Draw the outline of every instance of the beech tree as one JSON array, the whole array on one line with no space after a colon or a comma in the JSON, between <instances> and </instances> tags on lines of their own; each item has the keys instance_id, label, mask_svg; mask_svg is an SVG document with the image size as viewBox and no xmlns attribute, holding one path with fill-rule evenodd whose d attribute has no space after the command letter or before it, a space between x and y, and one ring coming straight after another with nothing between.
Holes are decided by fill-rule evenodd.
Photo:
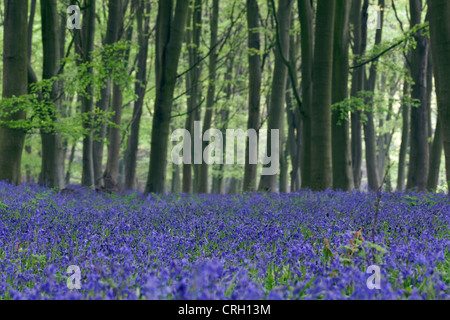
<instances>
[{"instance_id":1,"label":"beech tree","mask_svg":"<svg viewBox=\"0 0 450 320\"><path fill-rule=\"evenodd\" d=\"M151 9L150 1L146 0L138 0L136 3L136 16L138 37L139 47L137 67L135 89L135 95L138 97L134 104L133 115L130 127L131 127L127 145L127 150L125 156L125 189L131 190L136 188L136 171L138 151L140 127L141 123L141 118L143 113L144 101L147 85L147 64L149 49L150 17Z\"/></svg>"},{"instance_id":2,"label":"beech tree","mask_svg":"<svg viewBox=\"0 0 450 320\"><path fill-rule=\"evenodd\" d=\"M158 15L156 30L156 98L154 112L152 131L150 165L146 189L146 193L154 192L159 193L165 192L166 182L166 174L168 145L170 122L174 91L176 82L177 70L186 24L188 9L188 0L177 0L174 14L172 13L173 9L174 0L159 0Z\"/></svg>"},{"instance_id":3,"label":"beech tree","mask_svg":"<svg viewBox=\"0 0 450 320\"><path fill-rule=\"evenodd\" d=\"M334 36L333 71L333 85L332 98L333 104L341 102L348 98L349 57L349 52L350 30L349 26L350 10L352 5L352 1L346 0L336 0L336 12ZM346 115L341 113L346 111L334 109L332 115L332 128L333 184L333 188L338 190L351 191L354 189L354 181L352 168L351 149L349 130L349 122Z\"/></svg>"},{"instance_id":4,"label":"beech tree","mask_svg":"<svg viewBox=\"0 0 450 320\"><path fill-rule=\"evenodd\" d=\"M43 61L43 79L51 79L57 76L60 68L60 44L59 18L56 0L41 0L42 34L44 60ZM41 130L42 148L42 166L40 178L40 184L52 187L64 188L64 158L62 138L61 133L57 132L50 132L46 130ZM59 97L61 90L60 85L57 81L53 85L49 94L55 111L51 112L49 116L55 121L58 121L54 112L60 109L60 101Z\"/></svg>"},{"instance_id":5,"label":"beech tree","mask_svg":"<svg viewBox=\"0 0 450 320\"><path fill-rule=\"evenodd\" d=\"M409 165L407 189L411 189L416 188L420 191L425 191L427 187L429 168L429 125L428 121L427 82L428 56L429 40L421 29L415 35L416 46L411 55L411 73L413 82L412 86L411 99L418 101L418 106L411 108L411 118L410 122L411 128L411 148ZM415 28L422 23L422 0L410 0L411 28Z\"/></svg>"},{"instance_id":6,"label":"beech tree","mask_svg":"<svg viewBox=\"0 0 450 320\"><path fill-rule=\"evenodd\" d=\"M276 13L274 4L272 7L277 20L278 30L276 30L277 44L275 51L275 64L272 83L272 92L270 100L270 107L268 123L267 153L271 152L271 156L278 155L281 149L277 149L271 142L272 138L272 130L280 130L282 125L285 103L285 94L287 79L287 69L284 60L289 60L289 37L291 9L293 4L293 0L280 0L278 4L278 9ZM258 189L265 192L276 192L277 188L277 183L278 173L271 175L262 175ZM281 140L279 145L281 146Z\"/></svg>"},{"instance_id":7,"label":"beech tree","mask_svg":"<svg viewBox=\"0 0 450 320\"><path fill-rule=\"evenodd\" d=\"M28 32L27 28L28 0L7 0L5 3L5 10L3 32L3 78L2 97L5 98L19 97L28 93L28 80L27 65L28 61L27 52L27 36ZM21 183L21 161L25 137L25 133L21 130L0 126L0 180L7 180L14 183ZM24 111L12 112L9 117L0 120L16 120L25 119L26 115ZM11 106L12 111L15 106Z\"/></svg>"},{"instance_id":8,"label":"beech tree","mask_svg":"<svg viewBox=\"0 0 450 320\"><path fill-rule=\"evenodd\" d=\"M439 120L441 124L446 163L447 181L450 187L450 82L450 78L448 77L450 70L450 61L448 57L450 50L450 2L443 0L428 0L429 11L430 33L430 37L432 52L432 58L434 67L436 83L436 92L438 101L439 115Z\"/></svg>"},{"instance_id":9,"label":"beech tree","mask_svg":"<svg viewBox=\"0 0 450 320\"><path fill-rule=\"evenodd\" d=\"M260 121L260 110L261 88L262 75L260 50L261 48L261 37L259 27L259 8L257 0L247 0L247 14L248 36L248 42L249 78L249 99L248 116L247 129L251 129L259 131ZM251 192L256 190L257 170L257 165L251 164L248 162L250 151L250 140L247 138L246 145L246 154L245 156L247 160L245 165L243 190L247 192Z\"/></svg>"},{"instance_id":10,"label":"beech tree","mask_svg":"<svg viewBox=\"0 0 450 320\"><path fill-rule=\"evenodd\" d=\"M318 0L317 5L314 58L313 69L312 108L311 118L312 122L311 139L311 174L310 181L312 190L325 190L333 187L332 156L331 110L332 96L332 82L333 48L335 9L335 1L331 2L324 0Z\"/></svg>"}]
</instances>

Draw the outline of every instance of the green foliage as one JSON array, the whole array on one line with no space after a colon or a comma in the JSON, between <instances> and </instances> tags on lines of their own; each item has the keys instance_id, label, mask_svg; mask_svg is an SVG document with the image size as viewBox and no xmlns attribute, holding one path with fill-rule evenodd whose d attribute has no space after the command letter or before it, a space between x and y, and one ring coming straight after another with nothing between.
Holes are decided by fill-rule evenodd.
<instances>
[{"instance_id":1,"label":"green foliage","mask_svg":"<svg viewBox=\"0 0 450 320\"><path fill-rule=\"evenodd\" d=\"M135 98L131 86L133 79L129 73L124 62L127 52L131 47L131 43L127 41L120 41L114 45L108 46L94 52L92 61L87 63L81 63L79 56L69 57L62 60L65 66L65 73L53 78L39 81L30 85L30 93L19 97L4 98L0 100L0 126L21 130L31 134L38 132L52 133L57 132L70 136L75 141L91 133L89 128L99 128L105 123L109 126L116 126L113 122L109 121L113 114L112 112L106 112L96 108L92 111L86 112L64 117L61 110L57 105L62 100L64 95L99 99L101 89L105 87L107 77L109 77L124 90L124 94ZM90 97L88 93L88 87L94 88L95 97ZM25 119L19 119L18 114L28 115ZM58 88L64 82L64 94ZM97 129L94 133L93 139L98 139ZM89 73L91 69L95 70L94 74ZM60 94L55 96L55 92Z\"/></svg>"}]
</instances>

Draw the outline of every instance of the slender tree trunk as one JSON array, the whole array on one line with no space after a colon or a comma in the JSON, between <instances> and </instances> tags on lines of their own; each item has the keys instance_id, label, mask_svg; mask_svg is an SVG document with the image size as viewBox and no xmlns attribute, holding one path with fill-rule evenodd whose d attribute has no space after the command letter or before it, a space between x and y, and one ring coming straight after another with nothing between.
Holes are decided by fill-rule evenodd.
<instances>
[{"instance_id":1,"label":"slender tree trunk","mask_svg":"<svg viewBox=\"0 0 450 320\"><path fill-rule=\"evenodd\" d=\"M211 30L210 43L210 48L212 48L210 55L209 66L209 80L207 98L207 104L204 117L203 128L203 134L209 130L211 125L216 94L216 77L217 59L217 55L218 29L219 5L219 0L213 0L213 4L210 25ZM209 171L209 165L204 161L200 167L198 189L198 193L208 193L209 187L208 183L209 177L208 175ZM208 144L207 142L203 142L202 150L204 150Z\"/></svg>"},{"instance_id":2,"label":"slender tree trunk","mask_svg":"<svg viewBox=\"0 0 450 320\"><path fill-rule=\"evenodd\" d=\"M432 104L433 82L433 70L431 52L429 42L429 38L428 41L428 47L427 74L427 81L426 79L427 87L426 91L427 111L428 134L429 149L431 155L431 151L433 142L433 137L432 114Z\"/></svg>"},{"instance_id":3,"label":"slender tree trunk","mask_svg":"<svg viewBox=\"0 0 450 320\"><path fill-rule=\"evenodd\" d=\"M427 190L436 190L439 183L439 178L441 161L443 144L442 127L438 118L435 132L435 136L433 141L431 150L430 155L430 169L427 184Z\"/></svg>"},{"instance_id":4,"label":"slender tree trunk","mask_svg":"<svg viewBox=\"0 0 450 320\"><path fill-rule=\"evenodd\" d=\"M309 188L311 185L311 139L312 122L311 118L312 112L312 88L313 80L312 75L313 70L312 70L314 55L314 35L313 16L314 14L311 0L298 0L298 5L301 28L301 61L303 109L302 126L301 170L302 188Z\"/></svg>"},{"instance_id":5,"label":"slender tree trunk","mask_svg":"<svg viewBox=\"0 0 450 320\"><path fill-rule=\"evenodd\" d=\"M225 171L225 166L223 163L216 166L216 173L213 178L212 193L219 194L225 194L225 177L224 179ZM227 84L226 89L226 94L225 101L229 102L231 99L233 91L232 76L234 65L234 57L230 54L228 61L227 71L224 77ZM228 125L229 115L229 110L227 107L228 104L225 104L225 107L216 114L216 117L220 117L221 126L221 130L222 134L225 134ZM224 150L226 150L226 143L227 145L226 135L223 135L223 144Z\"/></svg>"},{"instance_id":6,"label":"slender tree trunk","mask_svg":"<svg viewBox=\"0 0 450 320\"><path fill-rule=\"evenodd\" d=\"M93 150L92 127L90 123L91 115L93 108L93 87L89 84L86 89L86 95L82 95L81 112L84 114L83 119L88 119L87 121L83 120L83 127L86 132L83 139L82 164L82 186L88 187L92 187L95 185L93 163ZM95 0L85 0L84 5L85 9L84 13L82 26L81 30L77 31L76 46L76 52L82 57L82 63L90 64L92 60L91 54L94 49L95 27ZM87 71L92 78L93 75L93 70L90 66Z\"/></svg>"},{"instance_id":7,"label":"slender tree trunk","mask_svg":"<svg viewBox=\"0 0 450 320\"><path fill-rule=\"evenodd\" d=\"M377 146L378 150L377 159L378 171L381 175L380 178L384 175L385 171L385 167L387 162L390 145L392 140L392 136L390 132L386 132L378 135L377 138ZM383 128L385 122L388 123L391 121L391 117L393 110L393 101L394 100L390 99L388 105L388 111L385 118L380 117L379 122L379 128ZM388 93L390 98L396 96L397 90L397 84L395 83L390 86ZM379 90L382 91L385 89L386 79L385 75L383 75L381 83L379 85Z\"/></svg>"},{"instance_id":8,"label":"slender tree trunk","mask_svg":"<svg viewBox=\"0 0 450 320\"><path fill-rule=\"evenodd\" d=\"M450 188L450 79L448 76L450 73L450 61L449 57L450 49L450 2L446 0L428 0L430 28L430 39L431 43L433 64L435 73L436 90L438 103L439 114L439 118L442 128L442 133L446 162L447 181Z\"/></svg>"},{"instance_id":9,"label":"slender tree trunk","mask_svg":"<svg viewBox=\"0 0 450 320\"><path fill-rule=\"evenodd\" d=\"M273 76L268 124L267 147L267 155L270 152L273 161L280 155L281 147L281 138L278 144L279 149L271 143L272 138L272 130L280 130L280 139L281 137L281 130L285 106L285 97L287 74L287 68L283 59L289 60L289 38L291 9L293 4L293 0L280 0L278 3L278 10L276 14L278 23L277 40L277 44L275 50L275 64ZM278 172L272 175L262 175L258 189L261 192L276 192L277 188ZM268 166L275 165L272 163Z\"/></svg>"},{"instance_id":10,"label":"slender tree trunk","mask_svg":"<svg viewBox=\"0 0 450 320\"><path fill-rule=\"evenodd\" d=\"M336 15L334 36L335 38L334 47L333 70L333 96L332 98L333 104L341 102L348 98L349 57L349 38L350 34L349 25L349 21L351 5L351 1L347 0L336 0ZM349 123L347 119L347 115L342 116L342 110L334 110L332 114L332 134L333 178L333 188L338 190L351 191L354 189L354 181L352 168L351 147L349 132Z\"/></svg>"},{"instance_id":11,"label":"slender tree trunk","mask_svg":"<svg viewBox=\"0 0 450 320\"><path fill-rule=\"evenodd\" d=\"M407 151L409 143L409 131L410 127L409 123L410 115L410 108L408 99L410 88L410 86L406 75L405 77L403 89L403 99L401 107L402 109L402 130L401 143L399 155L398 175L397 182L397 190L401 192L405 190L405 179L406 165Z\"/></svg>"},{"instance_id":12,"label":"slender tree trunk","mask_svg":"<svg viewBox=\"0 0 450 320\"><path fill-rule=\"evenodd\" d=\"M121 131L120 127L121 123L122 109L123 98L122 89L118 84L114 83L113 88L112 107L114 114L110 121L119 127L109 127L109 135L108 158L104 175L103 174L104 185L106 189L117 189L119 184L118 185L119 169L119 158L121 146L120 144L121 140Z\"/></svg>"},{"instance_id":13,"label":"slender tree trunk","mask_svg":"<svg viewBox=\"0 0 450 320\"><path fill-rule=\"evenodd\" d=\"M43 47L43 79L50 79L57 76L58 70L60 66L60 44L59 19L56 0L41 0L42 35ZM62 138L60 133L45 130L41 130L42 150L42 162L40 180L40 184L53 188L64 189L64 158ZM60 101L59 97L60 91L60 85L57 81L53 86L50 96L54 105L55 111L60 109ZM50 112L50 116L54 121L58 121L55 116L55 112Z\"/></svg>"},{"instance_id":14,"label":"slender tree trunk","mask_svg":"<svg viewBox=\"0 0 450 320\"><path fill-rule=\"evenodd\" d=\"M170 124L170 120L179 59L185 30L188 10L188 1L184 0L177 0L174 16L172 20L172 14L173 0L159 0L158 14L156 32L156 91L155 110L153 119L151 149L149 174L146 186L146 193L161 193L165 192L166 184L166 175L168 143Z\"/></svg>"},{"instance_id":15,"label":"slender tree trunk","mask_svg":"<svg viewBox=\"0 0 450 320\"><path fill-rule=\"evenodd\" d=\"M249 53L248 57L249 63L249 105L247 129L253 129L257 131L257 135L259 136L260 117L260 106L261 86L262 76L260 50L259 10L258 4L256 0L247 0L247 12L248 36L248 41ZM249 139L246 140L246 159L243 188L244 188L244 192L255 192L257 185L257 164L250 164L249 161L250 148L254 146L249 145Z\"/></svg>"},{"instance_id":16,"label":"slender tree trunk","mask_svg":"<svg viewBox=\"0 0 450 320\"><path fill-rule=\"evenodd\" d=\"M317 11L315 41L313 72L313 85L312 108L311 163L311 189L316 191L321 190L325 190L333 187L332 154L331 111L332 95L333 46L335 11L335 1L318 0Z\"/></svg>"},{"instance_id":17,"label":"slender tree trunk","mask_svg":"<svg viewBox=\"0 0 450 320\"><path fill-rule=\"evenodd\" d=\"M186 119L185 128L193 136L194 122L196 118L196 111L199 106L198 102L200 74L200 49L199 51L201 37L202 23L202 0L192 0L194 3L194 9L190 10L193 14L189 16L189 20L192 15L192 27L190 21L188 24L189 29L193 29L187 31L188 48L190 67L191 69L189 73L189 82L187 83L188 99L188 114ZM193 163L183 163L183 193L193 193ZM194 161L193 156L191 161Z\"/></svg>"},{"instance_id":18,"label":"slender tree trunk","mask_svg":"<svg viewBox=\"0 0 450 320\"><path fill-rule=\"evenodd\" d=\"M103 177L105 188L110 189L120 189L119 174L121 163L120 155L121 153L121 123L123 99L122 86L116 81L113 82L113 94L111 107L114 114L112 117L111 121L114 125L109 126L109 139L107 163ZM128 3L126 2L120 6L122 14L117 24L119 24L119 34L118 39L121 39L124 33L126 34L126 40L130 42L132 40L133 30L132 26L128 27L126 33L124 27L124 16L127 10ZM127 63L130 53L130 49L123 50L117 52L119 58L123 53L124 61L121 61L116 58L116 62L121 66L121 72L126 72Z\"/></svg>"},{"instance_id":19,"label":"slender tree trunk","mask_svg":"<svg viewBox=\"0 0 450 320\"><path fill-rule=\"evenodd\" d=\"M407 189L413 189L417 188L420 191L425 191L427 186L429 167L429 155L427 101L427 74L428 52L429 45L427 37L420 31L416 34L415 39L417 44L416 48L412 51L411 66L411 73L413 81L411 98L420 101L420 105L411 109L411 148L409 165ZM413 27L421 23L422 7L422 0L410 0L411 27Z\"/></svg>"},{"instance_id":20,"label":"slender tree trunk","mask_svg":"<svg viewBox=\"0 0 450 320\"><path fill-rule=\"evenodd\" d=\"M292 88L292 82L289 76L287 80L286 101L286 109L288 128L287 149L291 159L292 170L290 173L290 183L291 187L290 191L292 192L300 190L301 186L300 161L301 152L302 124L301 111L297 104L296 105L293 99L293 90L297 90L298 86L298 81L297 72L294 72L294 84L295 88ZM295 35L291 32L290 39L289 53L290 61L290 69L297 71L297 52L298 42L297 44ZM291 17L291 21L294 21L294 16L292 12Z\"/></svg>"},{"instance_id":21,"label":"slender tree trunk","mask_svg":"<svg viewBox=\"0 0 450 320\"><path fill-rule=\"evenodd\" d=\"M76 141L72 146L70 154L69 159L68 165L65 177L65 184L68 185L70 184L71 174L71 170L72 164L74 160L75 156L76 145Z\"/></svg>"},{"instance_id":22,"label":"slender tree trunk","mask_svg":"<svg viewBox=\"0 0 450 320\"><path fill-rule=\"evenodd\" d=\"M27 44L28 68L28 72L32 71L31 63L33 36L33 29L35 16L36 12L37 0L32 0L30 3L30 13L28 21ZM33 179L30 166L25 164L26 178L26 183L32 183ZM37 82L37 78L33 76L28 76L28 94L31 94L31 84ZM25 141L25 150L30 157L32 153L32 148L30 145L26 145L26 138Z\"/></svg>"},{"instance_id":23,"label":"slender tree trunk","mask_svg":"<svg viewBox=\"0 0 450 320\"><path fill-rule=\"evenodd\" d=\"M138 8L136 11L136 16L139 42L138 63L138 69L136 73L135 95L138 97L134 105L133 116L131 123L131 131L128 140L127 149L125 159L125 189L130 190L137 188L136 181L136 172L139 138L140 123L142 114L147 84L147 64L149 45L148 37L150 32L150 12L151 10L150 1L146 0L139 0Z\"/></svg>"},{"instance_id":24,"label":"slender tree trunk","mask_svg":"<svg viewBox=\"0 0 450 320\"><path fill-rule=\"evenodd\" d=\"M181 191L181 174L180 176L181 170L180 171L181 166L180 165L173 163L172 166L172 173L171 188L171 192L174 193L180 193ZM177 143L175 140L174 142L172 142L174 148L177 144ZM171 128L172 132L176 129L175 128L172 124Z\"/></svg>"},{"instance_id":25,"label":"slender tree trunk","mask_svg":"<svg viewBox=\"0 0 450 320\"><path fill-rule=\"evenodd\" d=\"M232 194L230 195L237 194L239 191L239 180L237 178L233 177L231 179L230 177L230 182L228 192L228 194Z\"/></svg>"},{"instance_id":26,"label":"slender tree trunk","mask_svg":"<svg viewBox=\"0 0 450 320\"><path fill-rule=\"evenodd\" d=\"M180 169L179 165L174 165L173 168L172 179L172 183L171 192L174 193L180 193L181 191Z\"/></svg>"},{"instance_id":27,"label":"slender tree trunk","mask_svg":"<svg viewBox=\"0 0 450 320\"><path fill-rule=\"evenodd\" d=\"M6 0L3 30L3 79L2 98L9 98L16 96L26 95L28 90L28 77L27 66L28 62L27 53L27 28L28 0ZM25 138L25 133L20 130L0 127L0 181L7 180L14 183L21 183L21 161ZM26 115L25 112L18 112L13 114L7 119L0 120L16 120L25 119Z\"/></svg>"},{"instance_id":28,"label":"slender tree trunk","mask_svg":"<svg viewBox=\"0 0 450 320\"><path fill-rule=\"evenodd\" d=\"M279 185L279 189L280 193L287 193L288 191L288 170L289 164L287 160L288 158L288 150L285 133L285 125L283 120L282 122L280 132L281 137L280 142L280 170Z\"/></svg>"},{"instance_id":29,"label":"slender tree trunk","mask_svg":"<svg viewBox=\"0 0 450 320\"><path fill-rule=\"evenodd\" d=\"M353 0L351 18L353 26L353 39L354 37L353 53L354 57L353 64L357 64L359 59L365 52L367 41L367 18L368 0ZM351 114L351 135L352 161L354 184L356 189L360 188L362 177L362 134L361 111L354 107L354 109ZM364 90L365 67L360 67L353 70L351 93L352 97L357 98L359 97L359 93Z\"/></svg>"},{"instance_id":30,"label":"slender tree trunk","mask_svg":"<svg viewBox=\"0 0 450 320\"><path fill-rule=\"evenodd\" d=\"M107 126L104 121L100 121L97 135L97 139L93 141L93 164L95 185L99 187L104 185L103 176L104 172L103 167L104 141L106 136ZM108 5L108 16L107 27L105 37L104 46L109 47L118 41L119 35L119 30L122 13L122 0L109 0ZM104 87L100 91L101 98L97 103L97 108L102 112L106 112L109 110L111 99L111 77L108 75L104 81L105 81ZM107 54L104 54L103 61L105 64L108 58Z\"/></svg>"},{"instance_id":31,"label":"slender tree trunk","mask_svg":"<svg viewBox=\"0 0 450 320\"><path fill-rule=\"evenodd\" d=\"M366 105L369 109L364 112L366 120L363 126L364 130L367 175L369 188L370 190L375 191L379 189L381 182L380 174L378 170L376 134L374 120L374 114L373 110L374 106L374 101L373 96L366 97ZM374 92L376 87L377 69L376 60L371 63L369 77L370 78L366 79L365 90L370 92ZM381 44L382 38L384 21L384 14L385 0L378 0L378 6L384 10L380 10L380 28L376 30L375 39L375 46Z\"/></svg>"}]
</instances>

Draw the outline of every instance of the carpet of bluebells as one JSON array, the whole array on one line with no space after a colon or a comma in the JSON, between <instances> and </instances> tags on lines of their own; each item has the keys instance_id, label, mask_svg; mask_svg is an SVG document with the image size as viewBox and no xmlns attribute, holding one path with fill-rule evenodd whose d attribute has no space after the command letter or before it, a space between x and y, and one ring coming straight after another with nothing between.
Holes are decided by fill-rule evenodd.
<instances>
[{"instance_id":1,"label":"carpet of bluebells","mask_svg":"<svg viewBox=\"0 0 450 320\"><path fill-rule=\"evenodd\" d=\"M59 192L31 185L15 186L0 183L0 299L446 299L450 298L450 231L450 200L445 194L387 193L381 194L332 192L313 193L308 191L292 194L203 195L191 196L184 195L146 196L137 193L109 194L76 188ZM81 290L69 290L67 268L72 265L80 266L81 274ZM381 272L381 289L368 289L367 280L373 274L365 272L370 265L379 265Z\"/></svg>"}]
</instances>

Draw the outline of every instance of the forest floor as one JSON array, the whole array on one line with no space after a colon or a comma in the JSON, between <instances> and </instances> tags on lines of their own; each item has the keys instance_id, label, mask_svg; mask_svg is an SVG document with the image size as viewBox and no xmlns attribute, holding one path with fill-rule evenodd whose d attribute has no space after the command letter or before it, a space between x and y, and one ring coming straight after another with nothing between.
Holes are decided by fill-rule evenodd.
<instances>
[{"instance_id":1,"label":"forest floor","mask_svg":"<svg viewBox=\"0 0 450 320\"><path fill-rule=\"evenodd\" d=\"M306 191L292 194L202 195L145 196L136 193L108 194L76 188L63 193L31 185L14 186L0 183L0 299L446 299L450 298L450 207L448 197L444 194L386 193L381 194L332 192L315 193Z\"/></svg>"}]
</instances>

